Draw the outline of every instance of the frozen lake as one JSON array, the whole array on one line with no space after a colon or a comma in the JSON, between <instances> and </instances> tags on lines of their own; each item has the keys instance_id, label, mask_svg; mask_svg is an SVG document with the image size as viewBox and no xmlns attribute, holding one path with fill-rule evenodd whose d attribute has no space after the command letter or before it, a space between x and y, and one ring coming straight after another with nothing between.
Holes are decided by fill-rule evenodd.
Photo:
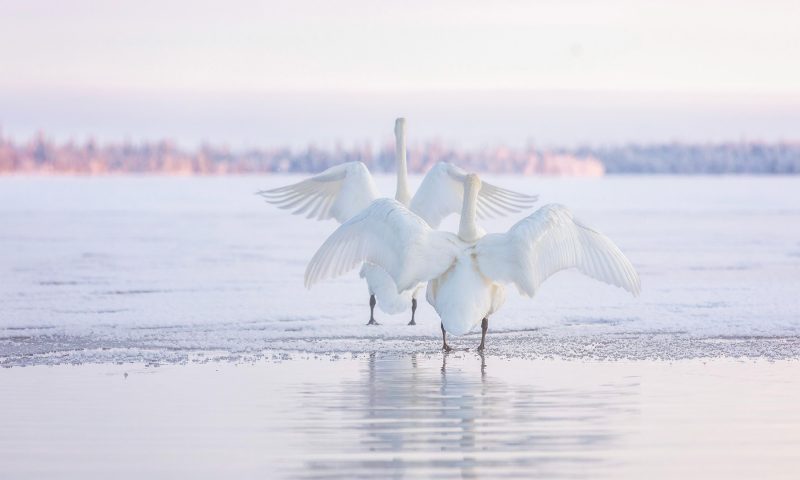
<instances>
[{"instance_id":1,"label":"frozen lake","mask_svg":"<svg viewBox=\"0 0 800 480\"><path fill-rule=\"evenodd\" d=\"M421 300L416 327L407 326L408 317L378 313L379 327L366 327L368 295L356 272L306 291L302 281L306 262L336 224L294 217L265 203L253 192L295 181L297 176L195 178L157 177L0 177L0 365L25 365L96 362L170 363L212 358L278 358L285 354L361 355L376 351L401 354L437 352L439 344L438 322L431 307ZM556 202L569 206L579 218L611 237L631 259L641 275L643 294L635 299L619 290L566 271L554 276L531 301L510 290L507 304L491 319L488 340L489 354L530 358L669 359L723 356L797 358L800 348L800 177L635 177L593 179L514 177L492 178L499 185L540 195L540 205ZM456 347L475 347L479 334L452 338ZM488 231L503 231L517 219L483 222ZM393 194L393 177L380 177L382 193ZM446 226L453 230L458 220L452 216Z\"/></svg>"}]
</instances>

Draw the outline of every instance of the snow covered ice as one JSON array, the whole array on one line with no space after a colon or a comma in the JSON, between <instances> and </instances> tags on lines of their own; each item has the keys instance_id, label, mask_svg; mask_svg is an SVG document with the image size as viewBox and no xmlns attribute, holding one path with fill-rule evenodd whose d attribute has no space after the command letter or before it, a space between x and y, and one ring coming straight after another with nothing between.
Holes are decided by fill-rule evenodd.
<instances>
[{"instance_id":1,"label":"snow covered ice","mask_svg":"<svg viewBox=\"0 0 800 480\"><path fill-rule=\"evenodd\" d=\"M391 316L376 310L379 327L367 327L369 294L356 272L306 291L302 279L307 260L337 224L294 217L263 202L254 192L294 182L298 177L276 175L257 177L8 177L0 179L0 363L5 366L97 362L173 363L212 358L271 358L297 354L434 353L440 346L438 321L431 307L420 300L416 326L406 326L411 313ZM611 237L636 266L642 280L642 295L634 300L623 291L566 271L546 282L533 300L510 290L507 304L490 322L486 353L523 357L666 359L726 356L742 357L797 358L800 348L800 179L788 177L655 177L627 176L592 179L520 177L488 177L496 184L522 192L540 194L538 206L555 202L565 204L581 219ZM488 231L503 231L521 217L481 222ZM456 348L476 347L480 333L450 339ZM391 191L394 177L377 177L382 191ZM452 216L443 227L455 231L458 217Z\"/></svg>"}]
</instances>

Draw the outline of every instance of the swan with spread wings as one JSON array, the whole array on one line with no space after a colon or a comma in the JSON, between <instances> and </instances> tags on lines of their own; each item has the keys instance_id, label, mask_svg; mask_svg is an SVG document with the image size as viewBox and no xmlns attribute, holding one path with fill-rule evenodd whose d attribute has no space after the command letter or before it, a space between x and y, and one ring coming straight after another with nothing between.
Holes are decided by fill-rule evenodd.
<instances>
[{"instance_id":1,"label":"swan with spread wings","mask_svg":"<svg viewBox=\"0 0 800 480\"><path fill-rule=\"evenodd\" d=\"M612 241L602 234L578 221L566 207L556 204L546 205L514 225L506 233L486 234L476 223L479 193L483 185L477 175L469 174L464 177L464 195L458 235L434 230L420 217L395 200L385 199L375 201L366 209L339 227L320 247L308 265L304 282L308 288L324 279L340 275L365 261L380 266L394 281L399 291L411 289L421 282L428 282L426 298L440 316L444 350L450 350L445 333L461 335L481 324L482 335L479 350L484 348L489 316L498 310L505 301L505 285L513 283L521 294L532 297L544 281L558 271L573 268L592 278L624 289L636 296L640 291L640 280L632 264Z\"/></svg>"},{"instance_id":2,"label":"swan with spread wings","mask_svg":"<svg viewBox=\"0 0 800 480\"><path fill-rule=\"evenodd\" d=\"M307 218L320 220L333 219L343 223L357 215L379 198L379 193L367 168L362 162L348 162L328 169L319 174L295 184L274 189L257 192L269 202L298 215L305 214ZM395 151L397 174L395 201L413 211L430 229L436 229L445 217L459 212L464 199L464 183L467 173L455 165L445 162L438 162L427 173L413 197L409 194L405 137L406 123L405 118L398 118L395 122ZM370 316L369 325L375 325L374 310L376 304L388 314L401 313L411 307L412 315L409 325L415 325L416 297L423 284L399 291L392 277L384 269L373 262L366 262L362 264L361 277L366 279L370 296ZM489 218L516 213L531 207L538 196L518 193L485 182L476 201L476 213L479 218Z\"/></svg>"}]
</instances>

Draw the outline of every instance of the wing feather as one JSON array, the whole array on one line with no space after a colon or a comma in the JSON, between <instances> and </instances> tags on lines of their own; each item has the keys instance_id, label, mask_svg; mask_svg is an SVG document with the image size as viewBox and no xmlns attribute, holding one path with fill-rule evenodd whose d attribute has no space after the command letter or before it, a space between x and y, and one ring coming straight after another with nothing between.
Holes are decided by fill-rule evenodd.
<instances>
[{"instance_id":1,"label":"wing feather","mask_svg":"<svg viewBox=\"0 0 800 480\"><path fill-rule=\"evenodd\" d=\"M579 222L566 207L554 204L545 206L516 224L506 234L489 234L477 243L475 249L479 268L483 274L496 281L515 284L521 293L532 297L544 281L557 272L569 268L575 268L591 278L620 287L638 296L640 290L640 280L632 264L612 241L605 236Z\"/></svg>"},{"instance_id":2,"label":"wing feather","mask_svg":"<svg viewBox=\"0 0 800 480\"><path fill-rule=\"evenodd\" d=\"M321 220L333 218L342 223L360 212L378 197L378 191L366 166L361 162L348 162L331 168L298 183L274 189L257 192L268 202L297 215L306 214L306 218Z\"/></svg>"},{"instance_id":3,"label":"wing feather","mask_svg":"<svg viewBox=\"0 0 800 480\"><path fill-rule=\"evenodd\" d=\"M401 292L438 276L450 267L461 246L454 235L433 230L419 217L394 199L378 199L367 208L343 224L329 236L312 258L306 269L305 284L309 288L322 280L338 276L366 262L374 264L385 270L397 284L397 289Z\"/></svg>"},{"instance_id":4,"label":"wing feather","mask_svg":"<svg viewBox=\"0 0 800 480\"><path fill-rule=\"evenodd\" d=\"M437 228L443 219L452 214L459 213L463 207L464 186L463 182L467 172L452 164L445 162L438 162L427 173L411 201L410 209L422 218L433 228ZM538 197L534 195L526 195L483 182L478 198L477 213L479 219L503 216L530 208L537 201Z\"/></svg>"}]
</instances>

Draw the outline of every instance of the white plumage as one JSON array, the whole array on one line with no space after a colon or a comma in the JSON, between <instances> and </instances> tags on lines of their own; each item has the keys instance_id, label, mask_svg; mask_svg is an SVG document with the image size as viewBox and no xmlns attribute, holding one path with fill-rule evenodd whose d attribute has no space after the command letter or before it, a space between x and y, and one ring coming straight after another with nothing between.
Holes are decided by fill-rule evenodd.
<instances>
[{"instance_id":1,"label":"white plumage","mask_svg":"<svg viewBox=\"0 0 800 480\"><path fill-rule=\"evenodd\" d=\"M366 281L371 294L375 295L378 300L381 310L389 314L399 314L405 312L412 301L416 297L421 286L400 292L397 291L397 287L391 276L382 268L377 265L369 263L364 263L359 273L360 277Z\"/></svg>"},{"instance_id":2,"label":"white plumage","mask_svg":"<svg viewBox=\"0 0 800 480\"><path fill-rule=\"evenodd\" d=\"M438 162L427 173L417 190L408 207L429 224L432 228L438 228L442 220L452 214L460 213L464 197L464 182L468 173L459 167L447 162ZM525 195L484 182L484 186L479 193L476 206L478 219L495 218L519 212L531 207L538 198L537 196Z\"/></svg>"},{"instance_id":3,"label":"white plumage","mask_svg":"<svg viewBox=\"0 0 800 480\"><path fill-rule=\"evenodd\" d=\"M363 211L343 224L332 233L314 255L306 269L305 284L309 287L321 280L338 276L367 261L384 269L395 282L397 291L408 290L436 276L450 264L452 257L458 254L463 244L455 234L433 230L427 223L395 199L378 199Z\"/></svg>"},{"instance_id":4,"label":"white plumage","mask_svg":"<svg viewBox=\"0 0 800 480\"><path fill-rule=\"evenodd\" d=\"M361 162L350 162L334 166L319 174L295 184L257 193L267 200L283 209L292 210L292 214L300 215L305 214L308 219L325 220L333 218L342 223L364 209L379 196L377 188L366 166Z\"/></svg>"},{"instance_id":5,"label":"white plumage","mask_svg":"<svg viewBox=\"0 0 800 480\"><path fill-rule=\"evenodd\" d=\"M620 287L638 296L640 290L639 277L631 263L607 237L577 221L566 207L554 204L543 207L510 228L506 233L484 235L475 223L476 210L481 182L475 175L467 175L464 182L465 190L458 236L433 230L418 216L397 201L383 200L375 202L366 210L342 225L323 243L307 267L305 281L308 287L321 280L344 273L365 261L379 265L392 277L401 291L423 282L429 282L426 296L441 318L443 329L454 334L466 333L502 306L505 299L504 284L514 284L523 295L533 296L543 282L558 271L574 267L592 278Z\"/></svg>"},{"instance_id":6,"label":"white plumage","mask_svg":"<svg viewBox=\"0 0 800 480\"><path fill-rule=\"evenodd\" d=\"M257 192L269 202L298 215L304 214L309 218L320 220L335 218L339 223L344 223L371 205L380 195L366 166L360 162L350 162L332 167L319 174L295 184L275 189ZM399 118L395 125L397 174L396 201L407 207L432 228L437 228L444 218L460 211L464 196L464 180L467 174L463 169L443 161L434 165L425 176L412 199L408 192L405 134L405 119ZM399 292L390 275L379 273L380 266L365 264L361 271L361 276L366 279L370 295L375 295L379 307L387 313L398 313L407 309L420 286L415 286ZM529 208L537 200L537 196L522 194L485 183L477 202L477 213L480 218L490 218L517 212Z\"/></svg>"},{"instance_id":7,"label":"white plumage","mask_svg":"<svg viewBox=\"0 0 800 480\"><path fill-rule=\"evenodd\" d=\"M640 287L639 278L634 268L617 246L609 238L577 221L566 207L558 204L551 204L542 207L531 215L512 226L506 234L487 234L474 248L480 271L499 282L515 284L520 293L532 297L540 285L549 277L559 271L570 268L576 268L582 273L592 278L624 289L635 295L639 295Z\"/></svg>"}]
</instances>

